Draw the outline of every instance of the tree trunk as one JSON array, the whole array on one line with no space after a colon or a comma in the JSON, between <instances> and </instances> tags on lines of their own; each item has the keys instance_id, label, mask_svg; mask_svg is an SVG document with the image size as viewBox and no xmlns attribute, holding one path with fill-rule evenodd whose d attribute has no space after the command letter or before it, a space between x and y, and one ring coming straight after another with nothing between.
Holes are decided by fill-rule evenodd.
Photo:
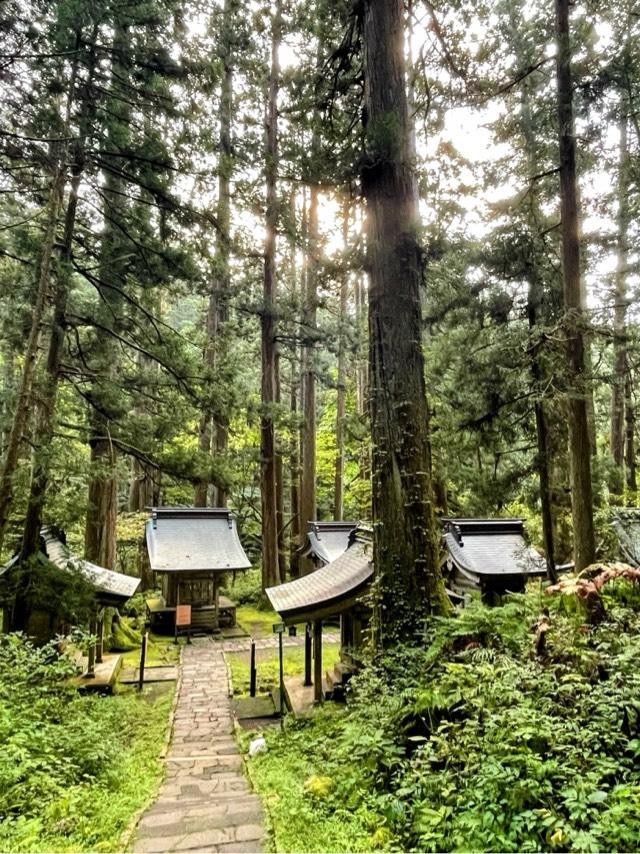
<instances>
[{"instance_id":1,"label":"tree trunk","mask_svg":"<svg viewBox=\"0 0 640 854\"><path fill-rule=\"evenodd\" d=\"M38 414L34 436L34 453L30 489L21 550L21 560L25 560L38 552L43 512L50 475L51 449L54 434L56 408L65 335L66 311L72 280L73 237L74 237L80 186L86 163L86 144L95 110L93 83L96 60L97 27L95 27L91 38L86 81L83 94L78 136L73 147L69 196L65 214L63 240L60 249L60 258L56 268L56 278L53 317L47 357L44 386L39 403ZM81 45L81 33L77 34L77 45Z\"/></svg>"},{"instance_id":2,"label":"tree trunk","mask_svg":"<svg viewBox=\"0 0 640 854\"><path fill-rule=\"evenodd\" d=\"M280 77L278 54L282 28L282 0L276 0L272 21L271 66L268 89L265 162L266 192L266 229L263 290L264 302L261 321L262 355L261 470L262 538L262 589L279 583L278 527L277 522L278 490L276 465L275 412L277 394L276 369L276 302L277 294L276 271L276 234L278 219L277 181L278 177L278 96Z\"/></svg>"},{"instance_id":3,"label":"tree trunk","mask_svg":"<svg viewBox=\"0 0 640 854\"><path fill-rule=\"evenodd\" d=\"M637 489L636 474L635 451L635 410L633 402L633 391L631 374L627 368L627 376L625 386L625 413L626 431L625 454L626 471L627 475L626 480L628 491L632 494L627 497L627 503L635 505L636 501L635 493Z\"/></svg>"},{"instance_id":4,"label":"tree trunk","mask_svg":"<svg viewBox=\"0 0 640 854\"><path fill-rule=\"evenodd\" d=\"M628 232L630 215L628 194L629 186L628 118L626 114L627 104L621 99L619 171L618 178L618 249L614 299L614 365L611 412L610 448L617 470L616 477L610 486L615 494L621 495L623 491L623 480L625 437L625 398L627 363L627 338L626 317L628 301L626 284L628 268Z\"/></svg>"},{"instance_id":5,"label":"tree trunk","mask_svg":"<svg viewBox=\"0 0 640 854\"><path fill-rule=\"evenodd\" d=\"M289 571L292 578L297 578L300 573L299 563L300 529L300 430L298 426L298 397L301 387L301 369L300 348L295 334L291 346L290 398L291 434L289 457L290 509L290 538ZM295 225L296 219L295 193L291 194L291 234L289 248L290 282L292 301L297 306L300 295L297 282Z\"/></svg>"},{"instance_id":6,"label":"tree trunk","mask_svg":"<svg viewBox=\"0 0 640 854\"><path fill-rule=\"evenodd\" d=\"M439 534L434 512L428 444L428 414L425 389L420 288L422 280L421 255L417 237L418 215L415 170L410 155L409 123L404 64L404 12L402 0L364 0L364 48L367 161L361 175L367 207L367 266L370 277L369 310L369 348L373 465L374 564L379 597L375 625L378 643L384 646L400 639L411 639L420 634L426 614L447 612L450 608L440 571Z\"/></svg>"},{"instance_id":7,"label":"tree trunk","mask_svg":"<svg viewBox=\"0 0 640 854\"><path fill-rule=\"evenodd\" d=\"M225 0L224 7L220 48L223 64L219 109L220 139L218 170L218 189L215 269L212 277L207 316L207 343L205 349L205 365L213 378L218 355L222 346L221 335L224 324L228 318L228 305L230 282L230 247L231 197L230 182L233 166L231 134L233 103L233 30L238 0ZM228 423L226 413L216 411L216 407L207 407L202 416L199 433L199 447L202 454L215 455L226 452L227 446ZM226 508L228 499L226 485L216 482L213 486L213 505ZM195 506L206 506L208 502L209 482L205 481L195 486Z\"/></svg>"},{"instance_id":8,"label":"tree trunk","mask_svg":"<svg viewBox=\"0 0 640 854\"><path fill-rule=\"evenodd\" d=\"M117 506L117 446L113 440L117 435L118 421L125 411L117 387L118 352L111 333L117 331L122 315L122 292L126 290L126 263L127 245L123 236L126 222L126 184L119 172L122 150L126 147L130 121L130 106L127 99L128 55L130 44L129 28L115 12L111 77L108 110L111 118L103 157L106 162L113 164L113 169L105 168L103 189L104 217L99 273L99 290L100 302L93 354L97 377L88 396L91 404L90 423L90 475L85 533L85 554L88 560L110 569L115 566Z\"/></svg>"},{"instance_id":9,"label":"tree trunk","mask_svg":"<svg viewBox=\"0 0 640 854\"><path fill-rule=\"evenodd\" d=\"M556 0L557 50L557 87L558 99L562 260L567 343L567 357L569 388L567 405L568 417L571 490L574 537L574 555L576 570L580 571L595 560L595 549L591 472L591 448L588 418L589 379L586 375L585 330L587 323L585 315L580 265L579 218L575 154L575 137L573 111L573 89L571 71L571 49L569 31L569 0Z\"/></svg>"},{"instance_id":10,"label":"tree trunk","mask_svg":"<svg viewBox=\"0 0 640 854\"><path fill-rule=\"evenodd\" d=\"M305 541L309 522L315 521L317 516L316 497L316 439L315 350L317 315L317 290L319 233L318 218L319 188L313 184L310 189L310 197L308 213L308 238L305 250L307 257L305 283L302 314L302 334L303 338L301 391L302 417L300 510L300 532L301 546ZM301 558L302 574L312 571L313 565L308 558Z\"/></svg>"},{"instance_id":11,"label":"tree trunk","mask_svg":"<svg viewBox=\"0 0 640 854\"><path fill-rule=\"evenodd\" d=\"M341 275L340 286L338 360L337 375L336 423L335 427L336 443L336 450L334 484L334 520L339 521L343 520L344 508L344 476L345 454L344 429L346 390L346 333L348 289L348 271L346 265ZM343 242L345 257L348 248L349 232L349 201L346 196L343 202Z\"/></svg>"},{"instance_id":12,"label":"tree trunk","mask_svg":"<svg viewBox=\"0 0 640 854\"><path fill-rule=\"evenodd\" d=\"M531 338L531 374L534 390L534 412L537 447L536 467L538 475L543 537L548 578L553 583L557 582L550 469L549 460L547 420L544 401L540 395L541 387L544 382L540 354L540 347L535 338L544 300L544 283L541 279L535 258L532 263L527 265L528 292L527 309L529 329ZM534 235L544 220L535 189L535 177L539 172L534 123L531 111L531 81L528 77L522 80L520 106L520 122L525 145L532 212L529 225ZM524 67L533 60L526 48L521 32L521 20L524 4L509 6L510 34L514 44L518 67Z\"/></svg>"},{"instance_id":13,"label":"tree trunk","mask_svg":"<svg viewBox=\"0 0 640 854\"><path fill-rule=\"evenodd\" d=\"M19 461L22 442L33 405L33 386L38 354L38 347L46 304L51 288L51 265L66 180L66 158L64 153L56 152L52 169L53 173L49 193L46 225L41 248L34 297L31 326L24 353L24 361L15 412L7 440L3 465L0 477L0 554L2 551L14 494L14 478Z\"/></svg>"}]
</instances>

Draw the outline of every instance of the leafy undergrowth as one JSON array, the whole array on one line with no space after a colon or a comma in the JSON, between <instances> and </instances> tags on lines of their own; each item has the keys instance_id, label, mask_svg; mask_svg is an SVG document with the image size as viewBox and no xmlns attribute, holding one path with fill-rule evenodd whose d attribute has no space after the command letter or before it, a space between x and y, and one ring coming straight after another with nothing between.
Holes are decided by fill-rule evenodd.
<instances>
[{"instance_id":1,"label":"leafy undergrowth","mask_svg":"<svg viewBox=\"0 0 640 854\"><path fill-rule=\"evenodd\" d=\"M56 657L52 645L38 650L16 635L0 636L0 740L2 758L0 762L0 851L120 851L121 836L131 819L157 788L162 770L158 758L166 734L172 691L155 698L128 693L112 696L80 695L67 684L72 668L68 661Z\"/></svg>"},{"instance_id":2,"label":"leafy undergrowth","mask_svg":"<svg viewBox=\"0 0 640 854\"><path fill-rule=\"evenodd\" d=\"M256 650L256 687L258 693L269 693L279 684L279 656L278 649ZM250 682L250 652L242 652L230 652L225 654L230 670L233 688L235 696L248 694ZM304 646L285 647L283 658L283 668L285 676L304 675ZM323 661L326 669L331 668L339 657L339 645L335 643L323 642L322 647Z\"/></svg>"},{"instance_id":3,"label":"leafy undergrowth","mask_svg":"<svg viewBox=\"0 0 640 854\"><path fill-rule=\"evenodd\" d=\"M269 751L250 761L251 774L269 809L277 851L357 851L365 849L432 851L634 851L640 849L640 595L630 582L616 582L605 595L606 619L597 627L586 627L579 612L566 609L566 599L541 599L539 593L514 597L502 607L491 609L476 603L455 617L432 621L422 650L401 648L366 669L352 683L348 707L345 711L322 709L310 720L292 722L283 733L268 732ZM544 656L535 655L533 630L543 606L550 607Z\"/></svg>"}]
</instances>

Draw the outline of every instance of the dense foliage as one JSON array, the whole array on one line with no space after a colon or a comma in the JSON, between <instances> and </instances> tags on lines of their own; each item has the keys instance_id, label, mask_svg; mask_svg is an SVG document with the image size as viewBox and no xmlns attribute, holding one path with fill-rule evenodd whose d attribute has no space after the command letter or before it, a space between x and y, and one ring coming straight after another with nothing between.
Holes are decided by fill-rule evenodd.
<instances>
[{"instance_id":1,"label":"dense foliage","mask_svg":"<svg viewBox=\"0 0 640 854\"><path fill-rule=\"evenodd\" d=\"M0 636L0 741L3 750L0 765L0 849L9 851L121 851L121 838L135 812L142 807L155 789L160 777L160 764L154 764L164 740L171 694L166 693L156 699L127 694L111 696L80 695L70 680L77 670L71 658L59 657L53 644L38 649L17 634Z\"/></svg>"},{"instance_id":2,"label":"dense foliage","mask_svg":"<svg viewBox=\"0 0 640 854\"><path fill-rule=\"evenodd\" d=\"M437 620L427 628L422 649L400 649L353 679L345 713L320 712L311 720L291 723L284 736L269 734L270 752L254 760L251 772L271 811L277 850L335 850L321 825L347 822L339 837L342 851L378 848L425 851L634 851L640 843L640 678L636 664L640 648L639 593L637 587L625 581L612 583L605 597L607 619L596 628L588 628L572 598L553 599L537 591L512 598L503 608L491 609L476 603L456 617ZM550 629L543 658L534 653L533 630L543 608L550 606Z\"/></svg>"}]
</instances>

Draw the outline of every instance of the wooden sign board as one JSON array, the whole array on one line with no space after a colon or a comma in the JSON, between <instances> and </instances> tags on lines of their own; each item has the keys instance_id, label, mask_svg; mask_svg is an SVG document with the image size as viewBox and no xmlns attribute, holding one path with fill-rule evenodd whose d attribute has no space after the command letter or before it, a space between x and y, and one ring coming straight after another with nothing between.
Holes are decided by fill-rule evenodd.
<instances>
[{"instance_id":1,"label":"wooden sign board","mask_svg":"<svg viewBox=\"0 0 640 854\"><path fill-rule=\"evenodd\" d=\"M191 605L178 605L176 608L176 618L175 623L176 627L181 626L191 626Z\"/></svg>"}]
</instances>

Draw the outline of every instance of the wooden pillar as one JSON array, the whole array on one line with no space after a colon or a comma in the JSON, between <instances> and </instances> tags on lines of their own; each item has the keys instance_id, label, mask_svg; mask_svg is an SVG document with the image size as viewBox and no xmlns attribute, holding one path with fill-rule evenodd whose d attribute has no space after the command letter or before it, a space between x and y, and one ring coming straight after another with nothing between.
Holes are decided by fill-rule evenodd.
<instances>
[{"instance_id":1,"label":"wooden pillar","mask_svg":"<svg viewBox=\"0 0 640 854\"><path fill-rule=\"evenodd\" d=\"M311 623L307 622L305 628L305 665L304 686L312 686L312 628Z\"/></svg>"},{"instance_id":2,"label":"wooden pillar","mask_svg":"<svg viewBox=\"0 0 640 854\"><path fill-rule=\"evenodd\" d=\"M96 644L92 643L89 648L88 653L88 663L86 676L90 678L95 678ZM92 636L96 634L96 618L93 613L89 621L89 632Z\"/></svg>"},{"instance_id":3,"label":"wooden pillar","mask_svg":"<svg viewBox=\"0 0 640 854\"><path fill-rule=\"evenodd\" d=\"M214 631L219 631L219 585L218 576L214 574L213 578L214 598Z\"/></svg>"},{"instance_id":4,"label":"wooden pillar","mask_svg":"<svg viewBox=\"0 0 640 854\"><path fill-rule=\"evenodd\" d=\"M100 609L97 619L97 633L96 656L96 663L102 663L103 659L104 643L104 609Z\"/></svg>"},{"instance_id":5,"label":"wooden pillar","mask_svg":"<svg viewBox=\"0 0 640 854\"><path fill-rule=\"evenodd\" d=\"M314 701L320 704L323 700L322 673L322 620L315 620L313 624L314 670Z\"/></svg>"}]
</instances>

